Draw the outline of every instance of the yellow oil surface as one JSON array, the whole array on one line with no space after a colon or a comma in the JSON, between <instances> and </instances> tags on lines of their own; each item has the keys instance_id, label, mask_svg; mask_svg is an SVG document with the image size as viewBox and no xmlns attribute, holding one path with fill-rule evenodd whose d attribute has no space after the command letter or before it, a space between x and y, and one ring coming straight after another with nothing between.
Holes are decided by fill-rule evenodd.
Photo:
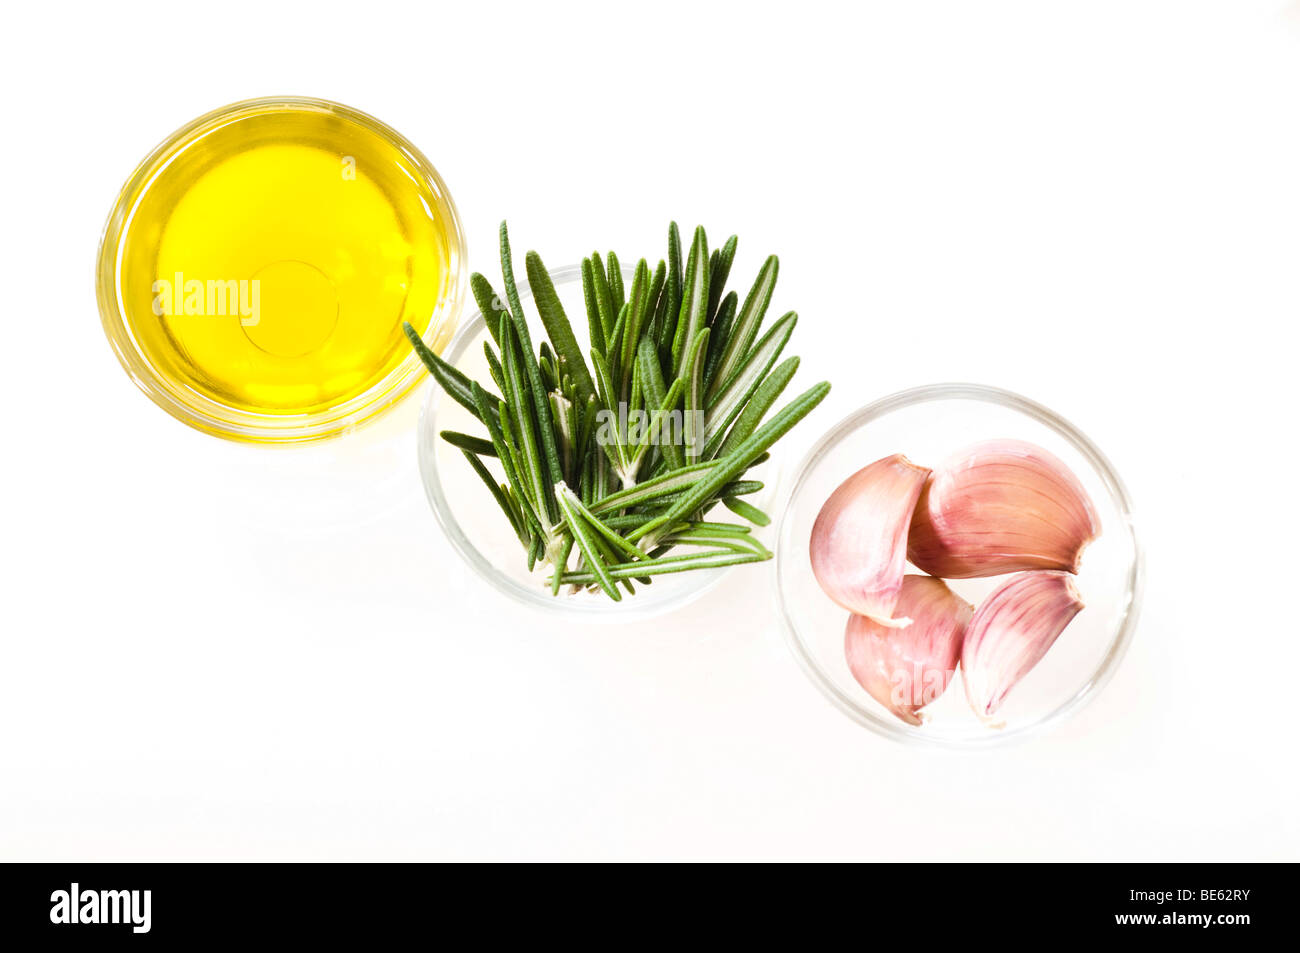
<instances>
[{"instance_id":1,"label":"yellow oil surface","mask_svg":"<svg viewBox=\"0 0 1300 953\"><path fill-rule=\"evenodd\" d=\"M425 333L444 293L455 227L439 214L439 203L411 156L381 132L348 118L322 110L282 108L216 125L183 142L157 174L138 188L118 252L116 291L134 344L175 393L202 395L226 406L258 414L287 415L313 414L354 400L388 376L410 353L400 325L406 320Z\"/></svg>"}]
</instances>

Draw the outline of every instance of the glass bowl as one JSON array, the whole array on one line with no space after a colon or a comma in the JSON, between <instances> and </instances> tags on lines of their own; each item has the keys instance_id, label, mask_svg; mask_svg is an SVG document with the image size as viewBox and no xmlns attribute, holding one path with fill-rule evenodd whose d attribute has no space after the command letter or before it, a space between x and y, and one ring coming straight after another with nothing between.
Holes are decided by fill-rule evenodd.
<instances>
[{"instance_id":1,"label":"glass bowl","mask_svg":"<svg viewBox=\"0 0 1300 953\"><path fill-rule=\"evenodd\" d=\"M408 319L437 351L452 337L464 290L464 238L459 217L444 183L428 159L397 131L365 113L334 102L295 96L241 101L201 116L171 135L142 161L122 189L105 225L97 260L97 298L105 332L123 368L147 396L173 416L199 431L256 444L314 441L347 432L390 408L418 386L425 371L400 330ZM233 309L236 292L240 309L255 300L264 305L253 318ZM189 286L206 287L206 297L190 298Z\"/></svg>"},{"instance_id":2,"label":"glass bowl","mask_svg":"<svg viewBox=\"0 0 1300 953\"><path fill-rule=\"evenodd\" d=\"M789 498L778 524L775 568L780 611L789 646L811 681L845 714L876 733L902 742L957 748L986 747L1026 737L1062 721L1094 697L1116 669L1132 637L1139 610L1142 582L1142 559L1133 523L1132 504L1124 485L1101 451L1079 430L1047 408L1011 392L975 384L937 384L902 391L869 404L840 422L813 447L790 481ZM850 673L844 655L845 612L824 594L812 574L808 549L812 526L826 498L847 477L872 461L899 452L921 465L933 465L961 447L980 440L1005 437L1032 441L1058 456L1082 482L1098 510L1102 534L1085 549L1076 584L1086 605L1044 657L1014 688L999 711L1000 729L983 725L968 706L959 672L942 696L921 710L926 723L916 727L901 721L867 694ZM955 592L976 606L1004 577L949 580Z\"/></svg>"},{"instance_id":3,"label":"glass bowl","mask_svg":"<svg viewBox=\"0 0 1300 953\"><path fill-rule=\"evenodd\" d=\"M593 622L623 622L654 617L686 606L718 584L726 573L735 568L761 571L753 564L662 575L616 603L600 592L552 595L541 568L529 573L522 548L494 500L463 458L462 452L438 436L445 429L484 436L481 423L430 380L418 427L418 460L425 491L436 518L454 548L478 574L500 592L528 606ZM483 347L488 335L481 311L465 319L442 357L472 379L491 381ZM584 354L589 350L580 266L574 265L549 272ZM779 469L779 442L771 459L747 472L766 484L763 490L745 499L769 513ZM535 347L544 336L544 329L529 305L532 294L525 281L518 284ZM629 288L634 274L632 268L621 269ZM763 530L756 527L754 533L766 543Z\"/></svg>"}]
</instances>

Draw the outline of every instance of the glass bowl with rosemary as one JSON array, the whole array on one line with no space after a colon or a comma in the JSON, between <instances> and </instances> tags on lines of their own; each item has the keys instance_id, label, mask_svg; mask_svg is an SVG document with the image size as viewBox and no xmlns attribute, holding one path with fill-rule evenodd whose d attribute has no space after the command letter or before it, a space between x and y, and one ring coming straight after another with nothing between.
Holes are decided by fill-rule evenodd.
<instances>
[{"instance_id":1,"label":"glass bowl with rosemary","mask_svg":"<svg viewBox=\"0 0 1300 953\"><path fill-rule=\"evenodd\" d=\"M789 388L800 360L784 354L797 322L796 313L769 314L779 266L775 255L766 259L752 283L727 289L737 238L710 252L705 230L698 227L685 247L673 223L665 259L624 264L615 253L595 253L580 264L552 271L531 250L517 279L505 223L501 224L501 280L474 274L470 284L480 311L464 324L440 358L408 327L411 342L433 378L419 425L419 461L426 494L448 538L470 565L502 592L527 604L595 617L644 617L677 608L703 593L731 568L766 561L773 555L758 537L771 520L762 508L770 497L773 446L825 398L829 384Z\"/></svg>"}]
</instances>

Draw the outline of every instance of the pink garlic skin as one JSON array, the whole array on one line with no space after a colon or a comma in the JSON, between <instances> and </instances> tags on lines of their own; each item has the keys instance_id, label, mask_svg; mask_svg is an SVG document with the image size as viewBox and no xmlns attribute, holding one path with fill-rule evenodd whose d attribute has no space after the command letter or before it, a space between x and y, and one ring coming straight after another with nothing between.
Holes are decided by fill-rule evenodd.
<instances>
[{"instance_id":1,"label":"pink garlic skin","mask_svg":"<svg viewBox=\"0 0 1300 953\"><path fill-rule=\"evenodd\" d=\"M988 595L980 605L966 630L961 656L963 680L968 701L977 714L984 718L994 715L1010 691L1044 656L1071 621L1084 607L1069 573L1059 571L1032 571L1013 576Z\"/></svg>"},{"instance_id":2,"label":"pink garlic skin","mask_svg":"<svg viewBox=\"0 0 1300 953\"><path fill-rule=\"evenodd\" d=\"M890 628L861 615L850 615L845 632L845 653L849 668L857 682L878 702L906 723L918 726L923 723L918 711L942 694L954 675L961 653L965 631L975 609L951 591L942 580L920 575L907 575L902 583L896 611L912 619L911 625L901 628Z\"/></svg>"},{"instance_id":3,"label":"pink garlic skin","mask_svg":"<svg viewBox=\"0 0 1300 953\"><path fill-rule=\"evenodd\" d=\"M1004 439L979 443L961 450L937 468L923 490L909 531L908 558L920 570L944 578L973 578L1037 569L1077 572L1083 548L1100 534L1100 519L1082 484L1060 460L1040 447L1023 441Z\"/></svg>"},{"instance_id":4,"label":"pink garlic skin","mask_svg":"<svg viewBox=\"0 0 1300 953\"><path fill-rule=\"evenodd\" d=\"M873 462L844 481L829 497L816 518L810 537L810 556L813 573L824 592L840 606L890 627L907 625L907 618L893 618L905 571L908 529L921 489L931 471L911 463L904 455L896 454Z\"/></svg>"}]
</instances>

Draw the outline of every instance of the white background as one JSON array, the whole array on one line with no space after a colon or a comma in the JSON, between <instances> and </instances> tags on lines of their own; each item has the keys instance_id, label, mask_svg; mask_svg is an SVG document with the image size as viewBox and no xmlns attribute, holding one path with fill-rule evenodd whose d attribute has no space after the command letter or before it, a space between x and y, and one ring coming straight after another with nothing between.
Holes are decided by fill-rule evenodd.
<instances>
[{"instance_id":1,"label":"white background","mask_svg":"<svg viewBox=\"0 0 1300 953\"><path fill-rule=\"evenodd\" d=\"M1300 294L1300 4L1279 2L634 4L258 3L27 5L6 11L3 244L5 452L0 662L0 856L7 859L424 858L1300 859L1296 753L1296 323ZM1039 741L970 756L914 751L871 735L832 709L798 670L776 626L768 566L736 571L703 605L655 624L567 628L503 601L464 566L441 535L419 490L412 431L418 400L356 437L299 452L233 445L189 430L152 405L123 374L101 332L91 281L101 223L134 164L175 127L222 103L274 93L334 98L379 116L416 142L444 174L467 227L471 267L491 272L497 221L558 265L600 246L659 256L668 218L742 236L736 275L749 275L769 250L782 255L776 307L799 309L800 381L833 380L829 401L789 439L798 451L849 410L906 385L968 379L1018 390L1061 412L1095 439L1129 482L1148 554L1149 588L1136 640L1117 677L1086 711Z\"/></svg>"}]
</instances>

